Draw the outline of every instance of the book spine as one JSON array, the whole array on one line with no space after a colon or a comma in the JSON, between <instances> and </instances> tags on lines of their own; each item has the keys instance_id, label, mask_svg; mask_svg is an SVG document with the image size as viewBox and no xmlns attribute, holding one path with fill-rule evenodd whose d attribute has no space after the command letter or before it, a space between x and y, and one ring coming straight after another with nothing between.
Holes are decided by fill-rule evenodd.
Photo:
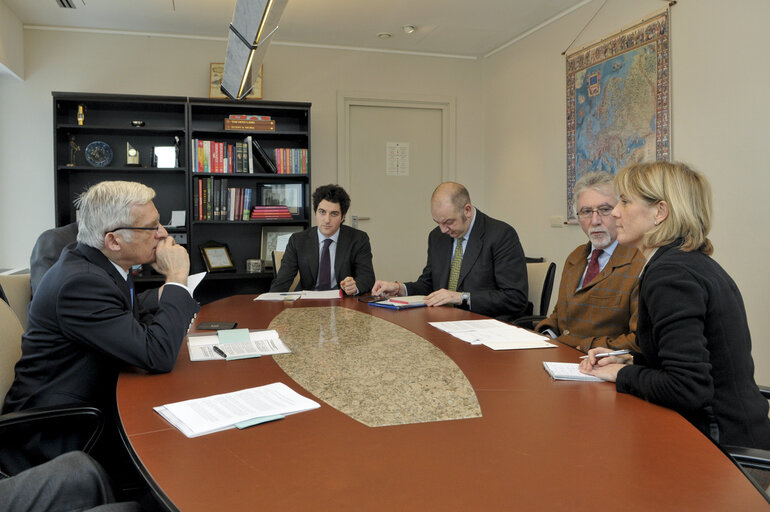
<instances>
[{"instance_id":1,"label":"book spine","mask_svg":"<svg viewBox=\"0 0 770 512\"><path fill-rule=\"evenodd\" d=\"M221 194L220 188L221 184L220 180L214 180L213 189L213 220L220 220L220 192Z\"/></svg>"}]
</instances>

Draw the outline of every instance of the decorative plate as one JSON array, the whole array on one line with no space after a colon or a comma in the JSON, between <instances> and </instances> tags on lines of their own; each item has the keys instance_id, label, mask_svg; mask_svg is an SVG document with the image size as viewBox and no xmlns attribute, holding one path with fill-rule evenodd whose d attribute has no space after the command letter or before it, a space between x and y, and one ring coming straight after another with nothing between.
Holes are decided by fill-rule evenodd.
<instances>
[{"instance_id":1,"label":"decorative plate","mask_svg":"<svg viewBox=\"0 0 770 512\"><path fill-rule=\"evenodd\" d=\"M110 164L113 158L113 152L111 148L107 143L100 141L94 141L87 145L85 152L85 160L91 165L95 167L104 167Z\"/></svg>"}]
</instances>

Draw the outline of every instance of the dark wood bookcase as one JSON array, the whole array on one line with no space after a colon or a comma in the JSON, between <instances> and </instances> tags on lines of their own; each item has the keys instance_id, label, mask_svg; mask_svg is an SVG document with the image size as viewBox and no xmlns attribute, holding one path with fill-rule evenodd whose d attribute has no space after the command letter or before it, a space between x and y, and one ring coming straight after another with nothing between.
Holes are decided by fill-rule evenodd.
<instances>
[{"instance_id":1,"label":"dark wood bookcase","mask_svg":"<svg viewBox=\"0 0 770 512\"><path fill-rule=\"evenodd\" d=\"M204 303L237 293L257 293L267 289L272 278L271 269L256 273L246 273L246 259L261 259L262 228L288 226L303 230L310 225L310 103L214 100L204 98L53 92L55 226L65 225L76 220L75 198L92 184L105 180L138 181L156 190L155 203L163 224L169 223L172 211L185 210L185 226L168 229L170 234L187 247L191 260L191 274L206 269L200 250L201 245L211 242L227 244L235 269L231 272L211 272L196 291L196 298ZM261 206L264 187L286 184L301 185L301 206L292 211L292 219L268 220L201 220L198 214L198 184L200 178L210 178L214 181L226 180L227 187L253 189L253 203ZM267 172L255 157L253 161L253 173L223 173L201 172L194 166L199 148L191 146L193 140L210 140L233 145L244 140L250 135L274 162L276 148L307 149L306 174L280 174ZM268 116L275 121L275 131L224 130L224 119L231 115L251 115ZM96 140L106 143L112 151L112 160L104 166L91 165L85 158L85 148ZM155 168L153 160L153 147L178 145L178 166L173 168ZM135 279L137 286L151 287L161 283L163 278L146 266ZM139 165L127 165L127 143L139 151ZM83 109L83 123L78 125L78 110ZM73 141L79 149L72 154Z\"/></svg>"}]
</instances>

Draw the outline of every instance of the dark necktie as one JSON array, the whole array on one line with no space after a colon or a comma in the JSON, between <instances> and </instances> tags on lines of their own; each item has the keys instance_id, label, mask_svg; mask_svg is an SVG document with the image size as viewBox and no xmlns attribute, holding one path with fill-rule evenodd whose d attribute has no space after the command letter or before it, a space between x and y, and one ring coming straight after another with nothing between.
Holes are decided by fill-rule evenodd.
<instances>
[{"instance_id":1,"label":"dark necktie","mask_svg":"<svg viewBox=\"0 0 770 512\"><path fill-rule=\"evenodd\" d=\"M333 240L325 238L320 260L318 290L327 290L331 289L331 277L330 254L329 246Z\"/></svg>"},{"instance_id":2,"label":"dark necktie","mask_svg":"<svg viewBox=\"0 0 770 512\"><path fill-rule=\"evenodd\" d=\"M134 303L134 287L131 275L129 272L127 279L127 285L129 289L130 297L130 301L132 309L133 309Z\"/></svg>"},{"instance_id":3,"label":"dark necktie","mask_svg":"<svg viewBox=\"0 0 770 512\"><path fill-rule=\"evenodd\" d=\"M604 250L600 249L594 249L591 255L591 258L587 267L587 268L583 283L583 287L587 286L596 276L599 272L599 264L598 259Z\"/></svg>"}]
</instances>

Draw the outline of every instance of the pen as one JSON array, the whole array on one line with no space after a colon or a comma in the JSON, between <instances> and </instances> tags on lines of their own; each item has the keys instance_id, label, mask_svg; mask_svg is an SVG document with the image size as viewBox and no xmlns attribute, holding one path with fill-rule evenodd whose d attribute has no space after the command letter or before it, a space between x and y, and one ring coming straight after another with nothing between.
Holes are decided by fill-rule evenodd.
<instances>
[{"instance_id":1,"label":"pen","mask_svg":"<svg viewBox=\"0 0 770 512\"><path fill-rule=\"evenodd\" d=\"M409 302L395 299L390 299L390 302L398 304L405 304L405 305L409 304Z\"/></svg>"},{"instance_id":2,"label":"pen","mask_svg":"<svg viewBox=\"0 0 770 512\"><path fill-rule=\"evenodd\" d=\"M226 358L228 357L226 353L216 345L213 345L212 348L214 352L224 358Z\"/></svg>"},{"instance_id":3,"label":"pen","mask_svg":"<svg viewBox=\"0 0 770 512\"><path fill-rule=\"evenodd\" d=\"M278 295L282 296L286 296L301 295L301 293L295 292L292 292L288 293L281 293Z\"/></svg>"},{"instance_id":4,"label":"pen","mask_svg":"<svg viewBox=\"0 0 770 512\"><path fill-rule=\"evenodd\" d=\"M609 356L612 356L628 354L631 352L628 350L615 350L617 351L613 351L605 353L596 354L595 357L598 358ZM589 357L587 354L586 356L582 356L579 358L584 359L585 359Z\"/></svg>"}]
</instances>

